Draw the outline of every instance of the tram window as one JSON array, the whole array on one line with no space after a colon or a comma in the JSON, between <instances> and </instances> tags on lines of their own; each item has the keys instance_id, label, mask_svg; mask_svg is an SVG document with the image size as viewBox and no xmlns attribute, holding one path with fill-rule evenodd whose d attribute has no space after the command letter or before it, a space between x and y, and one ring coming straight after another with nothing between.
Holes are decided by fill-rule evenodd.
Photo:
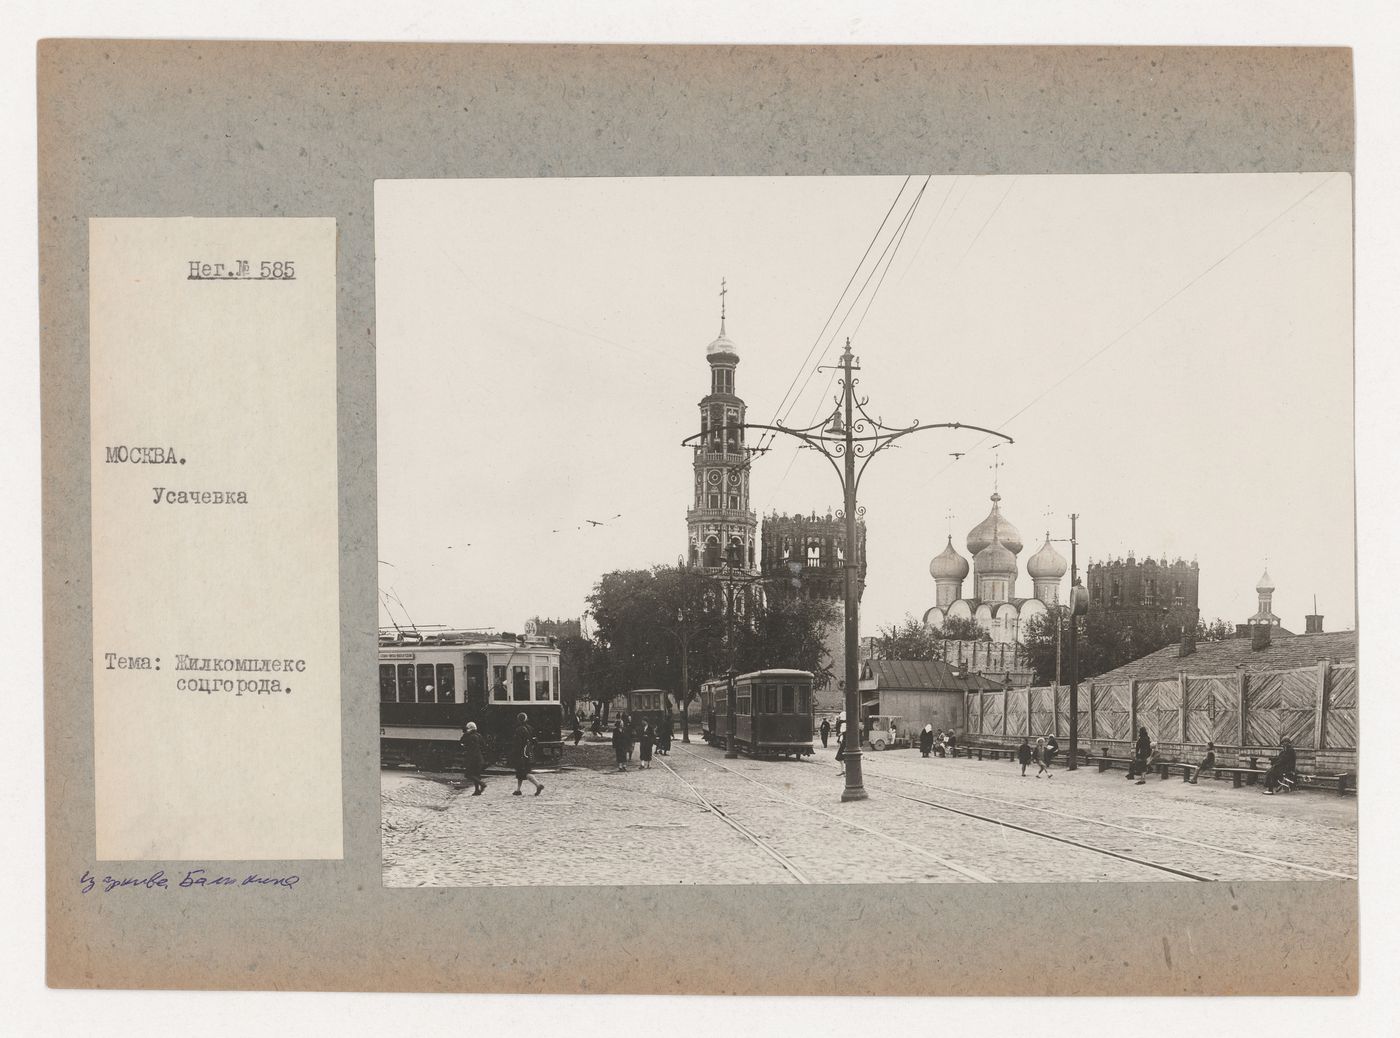
<instances>
[{"instance_id":1,"label":"tram window","mask_svg":"<svg viewBox=\"0 0 1400 1038\"><path fill-rule=\"evenodd\" d=\"M805 715L810 714L811 710L810 703L810 692L808 688L804 686L799 688L799 712Z\"/></svg>"},{"instance_id":2,"label":"tram window","mask_svg":"<svg viewBox=\"0 0 1400 1038\"><path fill-rule=\"evenodd\" d=\"M550 701L549 671L547 667L535 666L535 694L534 698L538 701Z\"/></svg>"},{"instance_id":3,"label":"tram window","mask_svg":"<svg viewBox=\"0 0 1400 1038\"><path fill-rule=\"evenodd\" d=\"M786 685L781 688L782 702L782 713L796 713L796 699L794 686Z\"/></svg>"},{"instance_id":4,"label":"tram window","mask_svg":"<svg viewBox=\"0 0 1400 1038\"><path fill-rule=\"evenodd\" d=\"M450 703L455 701L455 670L453 664L437 664L437 702Z\"/></svg>"},{"instance_id":5,"label":"tram window","mask_svg":"<svg viewBox=\"0 0 1400 1038\"><path fill-rule=\"evenodd\" d=\"M769 685L765 687L764 706L764 713L774 714L778 712L778 687L774 685Z\"/></svg>"},{"instance_id":6,"label":"tram window","mask_svg":"<svg viewBox=\"0 0 1400 1038\"><path fill-rule=\"evenodd\" d=\"M413 664L399 664L398 670L399 702L416 702L414 668Z\"/></svg>"},{"instance_id":7,"label":"tram window","mask_svg":"<svg viewBox=\"0 0 1400 1038\"><path fill-rule=\"evenodd\" d=\"M395 668L393 664L381 664L379 668L381 692L381 702L394 702L396 698L396 685Z\"/></svg>"},{"instance_id":8,"label":"tram window","mask_svg":"<svg viewBox=\"0 0 1400 1038\"><path fill-rule=\"evenodd\" d=\"M555 666L552 670L552 691L553 689L552 699L556 701L560 699L560 668Z\"/></svg>"},{"instance_id":9,"label":"tram window","mask_svg":"<svg viewBox=\"0 0 1400 1038\"><path fill-rule=\"evenodd\" d=\"M431 702L435 700L436 696L435 677L433 664L417 664L417 682L419 693L419 702Z\"/></svg>"},{"instance_id":10,"label":"tram window","mask_svg":"<svg viewBox=\"0 0 1400 1038\"><path fill-rule=\"evenodd\" d=\"M749 694L742 694L737 697L737 705L736 714L740 716L749 716L751 712L751 703Z\"/></svg>"},{"instance_id":11,"label":"tram window","mask_svg":"<svg viewBox=\"0 0 1400 1038\"><path fill-rule=\"evenodd\" d=\"M515 665L512 669L512 700L518 702L530 700L530 668L526 665Z\"/></svg>"}]
</instances>

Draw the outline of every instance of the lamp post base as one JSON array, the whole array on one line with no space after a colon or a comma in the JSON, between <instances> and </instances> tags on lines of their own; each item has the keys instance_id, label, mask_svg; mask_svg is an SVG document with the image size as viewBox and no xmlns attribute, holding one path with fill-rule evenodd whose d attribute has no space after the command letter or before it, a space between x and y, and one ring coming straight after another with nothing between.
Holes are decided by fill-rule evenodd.
<instances>
[{"instance_id":1,"label":"lamp post base","mask_svg":"<svg viewBox=\"0 0 1400 1038\"><path fill-rule=\"evenodd\" d=\"M868 794L863 785L862 751L856 750L847 753L844 761L846 783L841 798L842 802L854 801L868 799Z\"/></svg>"},{"instance_id":2,"label":"lamp post base","mask_svg":"<svg viewBox=\"0 0 1400 1038\"><path fill-rule=\"evenodd\" d=\"M841 798L842 802L858 801L868 799L868 794L862 785L857 786L847 786L843 791Z\"/></svg>"}]
</instances>

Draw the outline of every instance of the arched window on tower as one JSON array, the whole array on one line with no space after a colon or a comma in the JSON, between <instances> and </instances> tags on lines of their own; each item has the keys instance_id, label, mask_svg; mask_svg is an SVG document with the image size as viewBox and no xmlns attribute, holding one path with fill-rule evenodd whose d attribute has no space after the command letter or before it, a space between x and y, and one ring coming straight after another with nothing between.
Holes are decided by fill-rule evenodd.
<instances>
[{"instance_id":1,"label":"arched window on tower","mask_svg":"<svg viewBox=\"0 0 1400 1038\"><path fill-rule=\"evenodd\" d=\"M819 567L821 564L821 553L820 544L815 541L810 541L807 546L806 554L807 560L808 567Z\"/></svg>"},{"instance_id":2,"label":"arched window on tower","mask_svg":"<svg viewBox=\"0 0 1400 1038\"><path fill-rule=\"evenodd\" d=\"M719 568L721 563L720 552L720 545L717 537L712 535L707 539L705 549L704 564L706 568Z\"/></svg>"},{"instance_id":3,"label":"arched window on tower","mask_svg":"<svg viewBox=\"0 0 1400 1038\"><path fill-rule=\"evenodd\" d=\"M744 556L742 543L738 537L731 537L728 550L728 563L731 568L738 569L744 565Z\"/></svg>"}]
</instances>

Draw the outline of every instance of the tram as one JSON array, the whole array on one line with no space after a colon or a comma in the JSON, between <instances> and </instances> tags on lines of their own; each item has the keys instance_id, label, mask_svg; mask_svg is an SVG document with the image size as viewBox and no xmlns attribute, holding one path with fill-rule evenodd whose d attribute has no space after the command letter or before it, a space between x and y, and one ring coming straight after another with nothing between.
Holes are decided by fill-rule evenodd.
<instances>
[{"instance_id":1,"label":"tram","mask_svg":"<svg viewBox=\"0 0 1400 1038\"><path fill-rule=\"evenodd\" d=\"M552 639L536 636L508 638L469 630L380 630L379 657L381 764L410 764L428 770L448 770L461 766L460 736L467 721L476 722L481 737L487 765L505 757L519 714L524 712L534 733L540 761L557 761L562 753L562 706L560 700L560 652Z\"/></svg>"},{"instance_id":2,"label":"tram","mask_svg":"<svg viewBox=\"0 0 1400 1038\"><path fill-rule=\"evenodd\" d=\"M738 750L754 757L799 757L813 754L812 673L798 670L770 669L741 675L736 678L735 744ZM727 748L729 733L729 707L728 684L724 678L704 683L701 696L704 713L703 738L712 745Z\"/></svg>"}]
</instances>

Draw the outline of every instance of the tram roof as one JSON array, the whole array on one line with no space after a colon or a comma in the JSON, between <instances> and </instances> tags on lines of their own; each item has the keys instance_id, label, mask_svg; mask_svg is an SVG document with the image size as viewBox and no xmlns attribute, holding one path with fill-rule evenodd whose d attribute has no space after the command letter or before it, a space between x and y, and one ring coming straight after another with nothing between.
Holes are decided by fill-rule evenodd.
<instances>
[{"instance_id":1,"label":"tram roof","mask_svg":"<svg viewBox=\"0 0 1400 1038\"><path fill-rule=\"evenodd\" d=\"M748 678L781 678L785 677L792 678L805 678L810 679L814 677L811 672L793 669L766 669L737 675L736 680Z\"/></svg>"}]
</instances>

